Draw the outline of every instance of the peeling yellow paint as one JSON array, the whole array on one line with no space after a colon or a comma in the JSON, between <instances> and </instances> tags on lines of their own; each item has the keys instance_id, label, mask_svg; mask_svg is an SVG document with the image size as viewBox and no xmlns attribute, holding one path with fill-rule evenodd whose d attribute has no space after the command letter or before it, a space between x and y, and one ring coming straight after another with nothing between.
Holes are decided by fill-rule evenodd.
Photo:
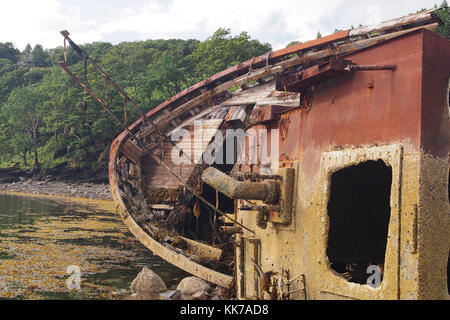
<instances>
[{"instance_id":1,"label":"peeling yellow paint","mask_svg":"<svg viewBox=\"0 0 450 320\"><path fill-rule=\"evenodd\" d=\"M275 273L274 280L286 269L292 279L299 275L305 276L306 299L448 299L446 272L449 247L449 222L448 177L449 173L448 158L439 159L422 153L405 153L403 144L395 144L386 146L347 147L342 150L322 153L320 167L313 179L306 180L303 173L300 169L296 177L293 223L288 227L270 223L265 231L256 227L256 211L238 211L237 217L240 222L257 232L253 235L244 233L241 237L245 246L244 250L248 250L248 239L255 237L260 241L261 258L260 265L261 271ZM326 253L329 222L327 207L330 194L330 180L333 173L340 169L366 161L382 159L392 170L392 181L390 201L391 211L385 260L384 276L380 287L376 288L349 282L331 273ZM236 275L239 298L244 299L258 297L262 292L255 292L253 263L249 257L249 253L245 251L244 265L240 267L240 256L242 248L238 248L236 255L237 274ZM289 283L290 299L305 299L299 281L293 281ZM414 149L407 145L406 150ZM263 297L269 298L266 292ZM417 250L413 249L417 242Z\"/></svg>"}]
</instances>

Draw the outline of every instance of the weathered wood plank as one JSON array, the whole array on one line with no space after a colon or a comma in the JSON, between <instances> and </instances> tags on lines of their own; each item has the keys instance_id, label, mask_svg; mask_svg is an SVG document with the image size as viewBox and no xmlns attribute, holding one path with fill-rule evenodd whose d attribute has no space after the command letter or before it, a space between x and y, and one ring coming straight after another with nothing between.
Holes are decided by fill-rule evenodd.
<instances>
[{"instance_id":1,"label":"weathered wood plank","mask_svg":"<svg viewBox=\"0 0 450 320\"><path fill-rule=\"evenodd\" d=\"M181 239L185 241L188 246L188 250L193 254L199 257L209 259L213 259L219 261L222 256L223 251L222 250L209 245L180 236Z\"/></svg>"},{"instance_id":2,"label":"weathered wood plank","mask_svg":"<svg viewBox=\"0 0 450 320\"><path fill-rule=\"evenodd\" d=\"M129 140L128 140L121 146L120 150L123 154L135 164L138 162L141 157L145 152L144 151Z\"/></svg>"},{"instance_id":3,"label":"weathered wood plank","mask_svg":"<svg viewBox=\"0 0 450 320\"><path fill-rule=\"evenodd\" d=\"M363 35L372 33L377 32L381 32L411 25L416 25L422 23L424 24L433 22L434 20L431 14L432 10L416 14L413 14L406 16L382 22L378 24L366 26L361 27L356 29L350 30L349 35L351 37Z\"/></svg>"}]
</instances>

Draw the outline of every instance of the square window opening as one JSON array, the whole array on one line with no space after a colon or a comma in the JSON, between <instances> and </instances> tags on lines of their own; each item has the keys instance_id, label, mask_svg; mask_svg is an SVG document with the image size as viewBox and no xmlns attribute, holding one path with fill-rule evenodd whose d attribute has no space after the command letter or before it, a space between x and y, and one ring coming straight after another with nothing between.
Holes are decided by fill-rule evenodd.
<instances>
[{"instance_id":1,"label":"square window opening","mask_svg":"<svg viewBox=\"0 0 450 320\"><path fill-rule=\"evenodd\" d=\"M328 205L329 227L328 241L326 253L328 257L332 273L350 282L370 285L377 288L381 283L383 278L385 256L391 209L390 201L392 178L392 168L386 165L382 160L374 161L370 160L359 164L344 168L333 173L331 177L331 187Z\"/></svg>"}]
</instances>

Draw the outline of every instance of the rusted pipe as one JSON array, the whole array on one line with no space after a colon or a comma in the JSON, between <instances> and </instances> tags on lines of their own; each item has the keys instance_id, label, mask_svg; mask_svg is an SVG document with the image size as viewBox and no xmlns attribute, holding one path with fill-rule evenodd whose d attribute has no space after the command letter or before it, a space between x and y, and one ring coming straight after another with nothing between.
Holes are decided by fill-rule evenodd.
<instances>
[{"instance_id":1,"label":"rusted pipe","mask_svg":"<svg viewBox=\"0 0 450 320\"><path fill-rule=\"evenodd\" d=\"M232 177L237 179L240 180L244 180L248 179L252 180L257 179L266 180L270 179L271 180L282 180L282 177L279 175L263 175L256 173L235 173Z\"/></svg>"},{"instance_id":2,"label":"rusted pipe","mask_svg":"<svg viewBox=\"0 0 450 320\"><path fill-rule=\"evenodd\" d=\"M270 205L258 206L248 205L244 205L239 208L239 209L243 211L257 211L262 209L266 209L269 211L281 212L281 209L279 205Z\"/></svg>"},{"instance_id":3,"label":"rusted pipe","mask_svg":"<svg viewBox=\"0 0 450 320\"><path fill-rule=\"evenodd\" d=\"M202 175L202 180L207 184L216 190L217 190L226 196L232 199L261 200L267 203L276 203L279 198L279 184L274 181L267 180L261 183L255 182L251 182L239 181L231 177L215 168L211 167L205 170Z\"/></svg>"},{"instance_id":4,"label":"rusted pipe","mask_svg":"<svg viewBox=\"0 0 450 320\"><path fill-rule=\"evenodd\" d=\"M238 226L221 226L220 229L223 233L229 234L233 234L242 233L242 228Z\"/></svg>"},{"instance_id":5,"label":"rusted pipe","mask_svg":"<svg viewBox=\"0 0 450 320\"><path fill-rule=\"evenodd\" d=\"M350 64L344 69L347 71L370 71L385 70L389 70L393 71L396 70L397 66L395 65L354 65Z\"/></svg>"}]
</instances>

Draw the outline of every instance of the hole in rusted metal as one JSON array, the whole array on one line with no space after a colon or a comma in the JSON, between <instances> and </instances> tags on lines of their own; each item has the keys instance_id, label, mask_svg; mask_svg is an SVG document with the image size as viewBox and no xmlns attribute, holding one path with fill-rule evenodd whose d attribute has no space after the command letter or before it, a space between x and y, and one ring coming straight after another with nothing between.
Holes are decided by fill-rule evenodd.
<instances>
[{"instance_id":1,"label":"hole in rusted metal","mask_svg":"<svg viewBox=\"0 0 450 320\"><path fill-rule=\"evenodd\" d=\"M328 239L327 254L332 272L350 282L365 284L371 275L368 271L368 267L374 265L379 267L381 283L384 268L384 264L390 215L390 200L392 177L392 170L382 160L365 162L342 169L334 173L331 178L331 189L328 210L330 225Z\"/></svg>"}]
</instances>

